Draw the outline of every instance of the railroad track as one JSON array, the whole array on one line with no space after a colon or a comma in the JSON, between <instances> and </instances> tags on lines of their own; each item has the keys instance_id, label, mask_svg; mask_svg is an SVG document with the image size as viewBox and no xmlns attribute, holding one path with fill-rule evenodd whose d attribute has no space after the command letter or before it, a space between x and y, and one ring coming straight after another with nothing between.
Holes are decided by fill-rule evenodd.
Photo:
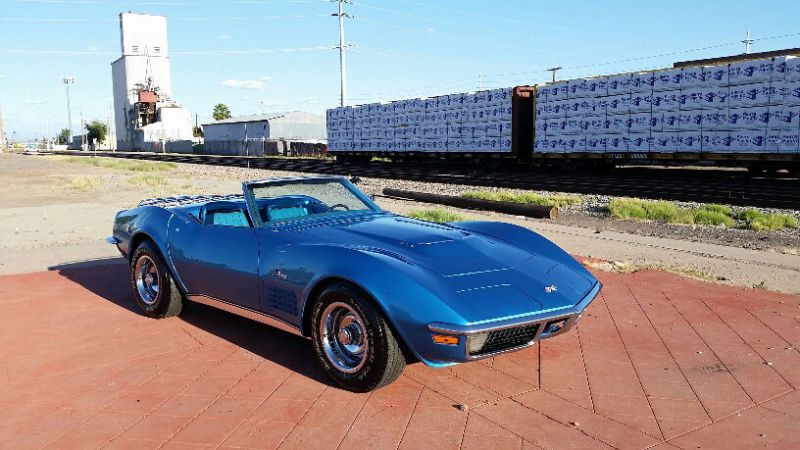
<instances>
[{"instance_id":1,"label":"railroad track","mask_svg":"<svg viewBox=\"0 0 800 450\"><path fill-rule=\"evenodd\" d=\"M539 170L496 169L492 170L462 165L395 164L374 161L367 164L342 164L330 159L232 156L169 154L142 152L59 152L59 154L88 156L92 155L147 160L243 167L393 179L512 188L545 190L589 194L638 197L642 198L701 202L800 210L800 181L790 178L755 178L743 176L741 172L697 170L665 170L642 168L622 168L609 173L567 173Z\"/></svg>"}]
</instances>

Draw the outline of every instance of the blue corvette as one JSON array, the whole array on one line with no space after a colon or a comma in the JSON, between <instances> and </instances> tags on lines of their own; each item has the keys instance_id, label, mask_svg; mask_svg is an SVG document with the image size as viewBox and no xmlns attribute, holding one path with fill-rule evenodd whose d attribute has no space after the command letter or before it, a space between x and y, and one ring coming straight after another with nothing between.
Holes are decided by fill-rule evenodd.
<instances>
[{"instance_id":1,"label":"blue corvette","mask_svg":"<svg viewBox=\"0 0 800 450\"><path fill-rule=\"evenodd\" d=\"M400 375L408 361L418 360L434 368L515 351L569 330L599 291L602 285L572 257L544 237L524 228L500 222L429 223L385 212L347 180L338 176L269 179L243 183L243 195L170 197L142 201L138 207L117 213L112 236L108 238L130 262L130 280L136 301L146 314L159 319L179 314L185 300L203 303L310 338L320 365L333 380L349 390L364 392L389 384Z\"/></svg>"}]
</instances>

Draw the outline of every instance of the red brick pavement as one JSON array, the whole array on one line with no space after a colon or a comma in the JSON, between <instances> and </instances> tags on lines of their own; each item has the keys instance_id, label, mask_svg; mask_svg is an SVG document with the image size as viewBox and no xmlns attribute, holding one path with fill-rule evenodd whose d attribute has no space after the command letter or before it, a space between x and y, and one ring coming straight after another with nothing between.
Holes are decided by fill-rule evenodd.
<instances>
[{"instance_id":1,"label":"red brick pavement","mask_svg":"<svg viewBox=\"0 0 800 450\"><path fill-rule=\"evenodd\" d=\"M762 291L719 286L653 271L623 275L598 273L606 287L574 331L526 350L479 362L438 370L418 364L409 366L398 382L370 394L352 394L332 386L318 368L306 340L200 305L191 305L179 319L153 320L140 316L129 292L126 267L116 265L0 277L0 448L304 448L594 448L646 448L753 447L800 448L800 298Z\"/></svg>"}]
</instances>

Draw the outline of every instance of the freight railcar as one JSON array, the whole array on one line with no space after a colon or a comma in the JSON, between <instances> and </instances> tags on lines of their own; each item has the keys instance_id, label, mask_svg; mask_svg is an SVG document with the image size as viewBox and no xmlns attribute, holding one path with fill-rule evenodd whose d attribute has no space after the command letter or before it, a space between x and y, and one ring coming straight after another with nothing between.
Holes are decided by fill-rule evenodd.
<instances>
[{"instance_id":1,"label":"freight railcar","mask_svg":"<svg viewBox=\"0 0 800 450\"><path fill-rule=\"evenodd\" d=\"M755 170L788 169L796 172L800 166L800 59L798 50L745 55L709 60L676 63L672 68L575 79L537 85L517 87L332 109L327 114L329 152L344 160L367 160L377 155L397 160L428 158L481 162L500 161L512 164L607 167L626 162L692 163L708 161L721 165L743 165Z\"/></svg>"}]
</instances>

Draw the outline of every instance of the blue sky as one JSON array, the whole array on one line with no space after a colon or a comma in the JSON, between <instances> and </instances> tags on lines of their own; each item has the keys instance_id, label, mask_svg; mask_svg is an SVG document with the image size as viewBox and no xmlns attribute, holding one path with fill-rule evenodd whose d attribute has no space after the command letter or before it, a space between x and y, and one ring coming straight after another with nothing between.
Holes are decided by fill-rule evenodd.
<instances>
[{"instance_id":1,"label":"blue sky","mask_svg":"<svg viewBox=\"0 0 800 450\"><path fill-rule=\"evenodd\" d=\"M673 61L741 53L746 29L756 40L753 52L800 46L799 3L795 0L757 2L738 0L607 1L443 0L352 0L345 9L355 17L347 20L348 66L350 104L422 96L548 81L547 67L564 66L558 77L563 78L669 66ZM107 120L112 95L110 63L119 56L119 12L128 11L167 15L168 19L174 97L206 122L215 103L227 103L235 115L296 110L319 112L338 104L339 88L338 52L331 48L339 43L335 4L325 0L151 0L129 1L101 0L0 0L0 99L8 136L22 140L54 134L68 123L63 78L67 74L77 79L71 90L73 116L76 132L81 111L86 120Z\"/></svg>"}]
</instances>

